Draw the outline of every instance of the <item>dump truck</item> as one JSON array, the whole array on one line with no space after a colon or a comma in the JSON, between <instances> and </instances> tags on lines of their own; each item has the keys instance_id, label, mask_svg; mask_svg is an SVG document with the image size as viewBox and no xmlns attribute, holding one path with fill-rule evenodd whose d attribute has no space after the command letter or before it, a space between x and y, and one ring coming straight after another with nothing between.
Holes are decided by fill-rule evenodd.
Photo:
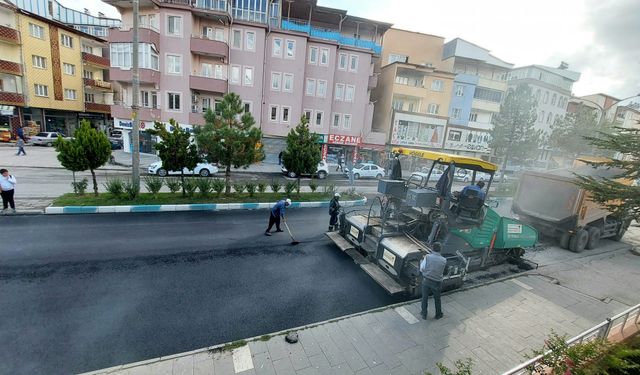
<instances>
[{"instance_id":1,"label":"dump truck","mask_svg":"<svg viewBox=\"0 0 640 375\"><path fill-rule=\"evenodd\" d=\"M423 172L412 174L408 179L378 180L378 196L372 199L369 207L343 212L340 217L340 230L336 232L327 232L327 236L343 251L350 255L361 268L390 294L404 293L412 297L420 297L422 278L419 271L419 265L422 258L431 251L435 241L442 244L442 254L447 260L442 289L453 289L462 286L468 272L507 262L515 263L523 268L532 268L536 265L523 259L525 249L534 246L537 240L537 230L514 219L502 217L490 207L486 196L497 168L495 164L475 158L416 149L393 148L394 153L405 158L419 158L430 162L431 166ZM475 193L453 191L456 167L471 171L472 184L479 180L480 174L489 177L483 197ZM431 178L435 170L445 170L437 180Z\"/></svg>"},{"instance_id":2,"label":"dump truck","mask_svg":"<svg viewBox=\"0 0 640 375\"><path fill-rule=\"evenodd\" d=\"M615 216L603 206L591 200L591 194L575 184L576 174L612 179L619 175L621 171L615 169L597 168L578 162L572 168L552 170L547 172L526 171L521 175L518 188L513 201L512 210L518 219L533 226L541 233L546 236L557 240L562 248L581 253L585 249L594 249L598 247L601 238L609 238L617 241L621 240L631 222L630 218L619 217Z\"/></svg>"}]
</instances>

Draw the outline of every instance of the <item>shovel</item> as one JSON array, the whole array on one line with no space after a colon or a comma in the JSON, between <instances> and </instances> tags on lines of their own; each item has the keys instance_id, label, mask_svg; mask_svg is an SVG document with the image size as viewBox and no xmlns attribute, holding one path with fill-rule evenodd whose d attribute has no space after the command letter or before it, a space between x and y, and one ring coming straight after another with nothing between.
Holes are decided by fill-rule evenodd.
<instances>
[{"instance_id":1,"label":"shovel","mask_svg":"<svg viewBox=\"0 0 640 375\"><path fill-rule=\"evenodd\" d=\"M287 220L283 220L284 224L292 240L291 243L291 245L298 245L300 242L295 239L292 234L286 221Z\"/></svg>"}]
</instances>

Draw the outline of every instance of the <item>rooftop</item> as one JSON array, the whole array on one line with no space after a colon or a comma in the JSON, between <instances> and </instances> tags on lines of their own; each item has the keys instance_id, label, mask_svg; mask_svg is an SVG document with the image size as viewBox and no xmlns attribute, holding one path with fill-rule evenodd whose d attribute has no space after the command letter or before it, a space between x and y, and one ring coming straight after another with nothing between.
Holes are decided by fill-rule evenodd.
<instances>
[{"instance_id":1,"label":"rooftop","mask_svg":"<svg viewBox=\"0 0 640 375\"><path fill-rule=\"evenodd\" d=\"M506 62L492 55L489 50L460 38L456 38L451 41L446 43L443 50L443 60L452 57L461 57L480 61L492 65L508 69L513 68L514 64Z\"/></svg>"},{"instance_id":2,"label":"rooftop","mask_svg":"<svg viewBox=\"0 0 640 375\"><path fill-rule=\"evenodd\" d=\"M525 66L516 68L513 70L520 70L530 68L536 68L562 77L575 82L579 80L581 73L573 71L566 69L562 69L541 65L534 64L534 65Z\"/></svg>"}]
</instances>

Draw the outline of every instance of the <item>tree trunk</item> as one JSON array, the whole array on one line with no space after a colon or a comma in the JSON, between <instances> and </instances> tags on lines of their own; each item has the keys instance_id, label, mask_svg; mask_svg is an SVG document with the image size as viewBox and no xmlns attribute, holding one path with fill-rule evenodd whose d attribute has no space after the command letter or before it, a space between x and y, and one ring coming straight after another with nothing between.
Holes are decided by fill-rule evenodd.
<instances>
[{"instance_id":1,"label":"tree trunk","mask_svg":"<svg viewBox=\"0 0 640 375\"><path fill-rule=\"evenodd\" d=\"M182 196L184 197L186 196L184 184L184 172L182 169L181 174L181 180L182 192Z\"/></svg>"},{"instance_id":2,"label":"tree trunk","mask_svg":"<svg viewBox=\"0 0 640 375\"><path fill-rule=\"evenodd\" d=\"M297 180L298 192L299 192L301 188L300 187L300 179L301 181L300 176L299 174ZM313 179L313 174L312 177Z\"/></svg>"},{"instance_id":3,"label":"tree trunk","mask_svg":"<svg viewBox=\"0 0 640 375\"><path fill-rule=\"evenodd\" d=\"M225 175L225 195L229 195L231 192L230 180L231 166L229 163L227 166L226 164Z\"/></svg>"},{"instance_id":4,"label":"tree trunk","mask_svg":"<svg viewBox=\"0 0 640 375\"><path fill-rule=\"evenodd\" d=\"M90 169L90 171L92 175L93 184L94 190L94 194L97 198L98 196L98 187L95 172L93 169Z\"/></svg>"},{"instance_id":5,"label":"tree trunk","mask_svg":"<svg viewBox=\"0 0 640 375\"><path fill-rule=\"evenodd\" d=\"M503 162L501 169L501 182L505 182L504 181L505 172L509 157L510 152L510 148L508 148L506 152L504 157Z\"/></svg>"},{"instance_id":6,"label":"tree trunk","mask_svg":"<svg viewBox=\"0 0 640 375\"><path fill-rule=\"evenodd\" d=\"M74 185L75 187L76 182L76 178L75 171L72 171L72 173Z\"/></svg>"}]
</instances>

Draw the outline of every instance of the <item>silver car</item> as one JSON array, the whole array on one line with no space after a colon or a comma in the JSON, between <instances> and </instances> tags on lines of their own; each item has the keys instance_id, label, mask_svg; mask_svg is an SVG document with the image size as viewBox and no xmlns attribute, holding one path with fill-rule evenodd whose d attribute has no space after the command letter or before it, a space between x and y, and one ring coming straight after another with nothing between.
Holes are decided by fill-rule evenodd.
<instances>
[{"instance_id":1,"label":"silver car","mask_svg":"<svg viewBox=\"0 0 640 375\"><path fill-rule=\"evenodd\" d=\"M59 135L66 139L71 139L64 136L64 134L57 132L40 132L35 135L30 137L29 141L34 145L43 145L49 147L53 146Z\"/></svg>"}]
</instances>

